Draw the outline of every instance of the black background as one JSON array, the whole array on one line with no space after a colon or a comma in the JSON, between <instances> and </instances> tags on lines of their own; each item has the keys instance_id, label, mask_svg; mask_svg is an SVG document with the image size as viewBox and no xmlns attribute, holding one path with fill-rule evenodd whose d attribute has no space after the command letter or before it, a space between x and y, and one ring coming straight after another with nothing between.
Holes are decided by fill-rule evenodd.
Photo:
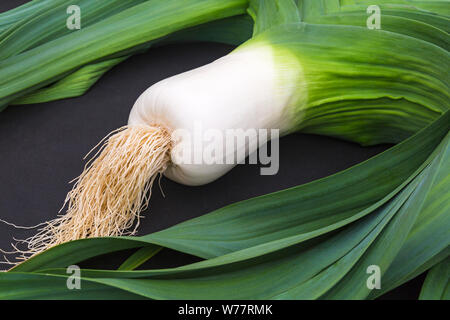
<instances>
[{"instance_id":1,"label":"black background","mask_svg":"<svg viewBox=\"0 0 450 320\"><path fill-rule=\"evenodd\" d=\"M206 43L195 43L154 48L147 53L132 57L110 71L82 97L34 105L10 106L0 114L0 218L22 226L32 226L55 217L71 187L68 182L81 173L84 165L82 158L98 141L111 131L126 124L129 112L135 100L147 87L167 77L208 63L228 53L233 48L227 45ZM334 173L358 163L386 149L388 145L364 148L355 144L325 137L301 134L293 134L280 140L280 170L276 176L260 176L258 165L240 165L223 177L207 186L189 187L177 184L165 178L161 184L166 197L155 186L149 209L145 213L139 231L140 235L154 232L237 201L305 183ZM174 252L170 250L163 250L144 267L161 267L174 266L196 261L196 258ZM424 274L384 296L385 299L417 299L423 280ZM9 250L13 237L23 239L33 234L33 231L18 230L10 226L0 223L0 248ZM118 265L130 252L124 252L95 259L86 264L109 269ZM28 1L22 0L2 0L0 4L0 12L13 8ZM7 267L0 265L0 270Z\"/></svg>"}]
</instances>

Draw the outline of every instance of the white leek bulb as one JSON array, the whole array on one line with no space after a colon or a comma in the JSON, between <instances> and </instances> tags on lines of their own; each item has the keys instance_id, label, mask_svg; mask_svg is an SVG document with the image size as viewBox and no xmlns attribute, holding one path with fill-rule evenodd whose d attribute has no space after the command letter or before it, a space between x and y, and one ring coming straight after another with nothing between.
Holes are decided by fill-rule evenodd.
<instances>
[{"instance_id":1,"label":"white leek bulb","mask_svg":"<svg viewBox=\"0 0 450 320\"><path fill-rule=\"evenodd\" d=\"M296 84L302 76L297 60L284 54L281 59L271 46L258 43L241 47L228 55L202 67L162 80L149 88L138 98L131 111L128 126L145 124L150 125L159 125L171 132L175 130L191 133L190 137L198 136L200 130L202 135L209 130L221 131L225 137L225 130L234 129L279 129L282 134L292 128L292 106L297 103L301 95ZM245 159L238 155L253 153L258 145L238 140L233 152L244 149L245 153L237 152L237 161L233 164L226 164L225 159L212 163L184 163L179 152L171 151L171 163L164 173L167 177L177 182L188 185L200 185L208 183L218 178L233 168L235 164ZM194 142L181 135L177 143L190 145ZM209 143L215 143L212 139Z\"/></svg>"}]
</instances>

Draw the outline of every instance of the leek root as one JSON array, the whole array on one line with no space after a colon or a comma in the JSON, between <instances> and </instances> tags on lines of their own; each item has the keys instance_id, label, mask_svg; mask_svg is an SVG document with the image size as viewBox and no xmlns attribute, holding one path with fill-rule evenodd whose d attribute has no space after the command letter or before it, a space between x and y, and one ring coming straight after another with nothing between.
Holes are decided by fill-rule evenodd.
<instances>
[{"instance_id":1,"label":"leek root","mask_svg":"<svg viewBox=\"0 0 450 320\"><path fill-rule=\"evenodd\" d=\"M134 234L139 224L140 212L148 206L151 190L153 183L168 165L171 142L169 133L164 129L158 126L132 126L119 129L107 138L106 142L98 151L99 156L87 164L83 172L66 198L68 209L66 214L51 221L34 236L26 240L28 244L28 250L22 253L22 259L56 245L73 240L92 237L113 236L120 236L126 234ZM134 230L126 231L134 225Z\"/></svg>"}]
</instances>

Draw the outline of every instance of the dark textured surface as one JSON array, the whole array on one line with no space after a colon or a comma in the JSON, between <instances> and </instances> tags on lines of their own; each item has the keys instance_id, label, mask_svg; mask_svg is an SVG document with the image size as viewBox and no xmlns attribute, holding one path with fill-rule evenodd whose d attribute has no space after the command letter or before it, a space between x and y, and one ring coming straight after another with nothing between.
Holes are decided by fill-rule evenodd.
<instances>
[{"instance_id":1,"label":"dark textured surface","mask_svg":"<svg viewBox=\"0 0 450 320\"><path fill-rule=\"evenodd\" d=\"M55 217L71 187L68 182L81 173L84 165L82 158L98 141L111 131L127 123L129 111L139 94L152 84L167 77L208 63L230 51L233 47L217 44L198 43L164 47L133 57L111 70L83 97L35 105L8 107L0 116L0 218L22 226L32 226ZM354 144L325 137L300 134L294 134L280 140L280 172L274 176L260 176L258 165L240 165L217 181L203 187L188 187L163 179L161 185L166 196L162 196L158 188L154 188L150 207L144 214L146 218L142 221L139 234L145 234L165 228L234 202L308 182L334 173L358 163L384 150L387 146L364 148ZM196 261L193 257L166 250L153 259L151 267L172 266ZM13 237L22 239L32 235L33 231L18 230L0 222L0 248L9 250ZM423 276L389 294L386 298L411 299L417 298ZM117 254L90 261L89 265L107 268L120 264L126 254ZM26 1L9 0L0 2L0 12L10 9Z\"/></svg>"}]
</instances>

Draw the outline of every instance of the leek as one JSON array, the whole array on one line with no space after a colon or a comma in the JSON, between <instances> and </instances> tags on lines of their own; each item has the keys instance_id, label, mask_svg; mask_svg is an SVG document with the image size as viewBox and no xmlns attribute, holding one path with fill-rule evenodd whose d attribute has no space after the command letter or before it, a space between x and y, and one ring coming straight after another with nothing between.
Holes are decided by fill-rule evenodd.
<instances>
[{"instance_id":1,"label":"leek","mask_svg":"<svg viewBox=\"0 0 450 320\"><path fill-rule=\"evenodd\" d=\"M448 110L449 92L448 53L448 1L377 1L386 14L382 30L368 30L365 26L365 11L368 1L299 1L283 0L273 1L255 0L220 3L216 1L188 2L184 16L178 18L165 10L177 10L174 2L148 1L93 24L77 35L69 34L0 61L0 73L11 78L0 89L3 105L16 101L43 101L68 96L66 91L92 65L93 74L74 95L81 94L109 68L137 50L146 49L167 35L198 24L248 12L254 21L253 36L228 55L210 64L157 83L142 94L131 111L128 125L109 137L100 154L83 173L67 198L68 210L66 215L51 222L30 240L30 254L44 252L17 266L10 273L0 276L0 291L20 279L32 279L38 283L47 281L54 294L63 294L64 267L95 255L125 248L142 248L123 264L123 271L83 270L84 281L94 290L102 290L107 298L134 295L153 299L216 298L310 299L373 298L377 295L364 286L365 266L375 264L382 266L387 291L448 257L448 186L449 114ZM114 237L64 242L87 237L123 235L139 218L139 211L148 204L147 192L160 172L176 181L189 185L205 184L225 174L234 165L206 164L185 165L176 158L170 133L181 128L192 133L194 121L200 121L205 129L280 129L283 135L296 131L328 135L368 145L386 142L401 143L377 157L341 173L306 185L239 203L157 233L142 237ZM202 262L173 269L130 271L157 252L163 246L208 259ZM22 286L3 297L36 298ZM143 9L151 9L154 22L135 21ZM85 49L63 53L61 48L70 41ZM257 148L243 143L234 150L245 149L246 156ZM107 22L122 30L112 37L108 32ZM433 271L424 289L425 297L435 278ZM146 30L130 34L136 26L149 26ZM186 35L173 34L175 42ZM41 88L57 80L55 87ZM215 289L204 288L205 280ZM246 23L236 29L249 30ZM435 240L421 243L427 236ZM100 39L100 43L93 43L94 36Z\"/></svg>"}]
</instances>

